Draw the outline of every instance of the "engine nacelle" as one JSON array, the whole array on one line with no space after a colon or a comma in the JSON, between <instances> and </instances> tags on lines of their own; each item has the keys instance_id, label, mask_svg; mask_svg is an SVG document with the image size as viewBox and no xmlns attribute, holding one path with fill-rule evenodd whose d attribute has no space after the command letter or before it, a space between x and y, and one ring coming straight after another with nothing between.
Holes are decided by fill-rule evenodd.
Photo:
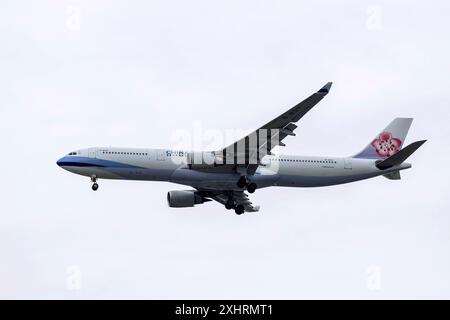
<instances>
[{"instance_id":1,"label":"engine nacelle","mask_svg":"<svg viewBox=\"0 0 450 320\"><path fill-rule=\"evenodd\" d=\"M192 207L196 204L200 204L208 200L206 200L206 199L201 196L194 190L178 190L176 191L169 191L167 194L167 199L169 207Z\"/></svg>"}]
</instances>

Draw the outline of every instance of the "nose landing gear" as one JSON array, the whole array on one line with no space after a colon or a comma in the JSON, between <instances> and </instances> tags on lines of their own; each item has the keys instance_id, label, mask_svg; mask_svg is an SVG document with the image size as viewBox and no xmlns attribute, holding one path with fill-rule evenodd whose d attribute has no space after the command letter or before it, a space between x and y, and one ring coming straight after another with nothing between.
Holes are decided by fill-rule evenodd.
<instances>
[{"instance_id":1,"label":"nose landing gear","mask_svg":"<svg viewBox=\"0 0 450 320\"><path fill-rule=\"evenodd\" d=\"M92 177L91 175L91 182L93 182L92 189L94 191L96 191L98 189L99 185L97 183L97 178L94 174Z\"/></svg>"}]
</instances>

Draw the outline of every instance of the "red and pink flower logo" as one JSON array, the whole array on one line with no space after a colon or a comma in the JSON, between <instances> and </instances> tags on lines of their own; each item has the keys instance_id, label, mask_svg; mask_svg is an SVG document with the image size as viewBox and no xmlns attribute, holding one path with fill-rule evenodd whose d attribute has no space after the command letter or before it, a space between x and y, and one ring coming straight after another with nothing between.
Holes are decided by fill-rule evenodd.
<instances>
[{"instance_id":1,"label":"red and pink flower logo","mask_svg":"<svg viewBox=\"0 0 450 320\"><path fill-rule=\"evenodd\" d=\"M392 134L389 132L383 132L377 137L379 138L374 139L371 144L376 150L377 154L382 157L386 157L391 156L395 154L400 150L401 144L401 140L396 138L392 137Z\"/></svg>"}]
</instances>

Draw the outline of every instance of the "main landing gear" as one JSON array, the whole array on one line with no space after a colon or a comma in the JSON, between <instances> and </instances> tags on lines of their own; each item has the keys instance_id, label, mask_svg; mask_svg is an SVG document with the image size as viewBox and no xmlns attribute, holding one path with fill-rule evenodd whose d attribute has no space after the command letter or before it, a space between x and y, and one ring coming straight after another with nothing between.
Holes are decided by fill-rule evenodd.
<instances>
[{"instance_id":1,"label":"main landing gear","mask_svg":"<svg viewBox=\"0 0 450 320\"><path fill-rule=\"evenodd\" d=\"M226 209L229 210L234 209L236 214L239 215L243 214L245 211L245 209L243 205L241 204L236 204L232 196L230 196L226 202L224 203Z\"/></svg>"},{"instance_id":2,"label":"main landing gear","mask_svg":"<svg viewBox=\"0 0 450 320\"><path fill-rule=\"evenodd\" d=\"M231 209L235 208L235 203L231 197L230 200L229 198L225 204L225 208L228 210L232 210Z\"/></svg>"},{"instance_id":3,"label":"main landing gear","mask_svg":"<svg viewBox=\"0 0 450 320\"><path fill-rule=\"evenodd\" d=\"M235 213L238 215L240 215L244 213L245 211L244 206L241 204L240 204L236 206L235 209Z\"/></svg>"},{"instance_id":4,"label":"main landing gear","mask_svg":"<svg viewBox=\"0 0 450 320\"><path fill-rule=\"evenodd\" d=\"M93 182L92 189L94 191L96 191L98 189L99 185L97 183L97 178L94 174L92 177L91 175L91 182Z\"/></svg>"},{"instance_id":5,"label":"main landing gear","mask_svg":"<svg viewBox=\"0 0 450 320\"><path fill-rule=\"evenodd\" d=\"M245 176L241 176L238 181L237 184L238 187L240 188L244 188L247 184L247 180Z\"/></svg>"},{"instance_id":6,"label":"main landing gear","mask_svg":"<svg viewBox=\"0 0 450 320\"><path fill-rule=\"evenodd\" d=\"M240 188L244 188L246 187L248 192L250 193L254 193L257 188L257 186L254 182L250 182L250 184L245 176L241 176L238 181L237 184L238 187Z\"/></svg>"},{"instance_id":7,"label":"main landing gear","mask_svg":"<svg viewBox=\"0 0 450 320\"><path fill-rule=\"evenodd\" d=\"M249 185L248 183L247 190L250 193L254 193L257 187L255 183L250 183Z\"/></svg>"}]
</instances>

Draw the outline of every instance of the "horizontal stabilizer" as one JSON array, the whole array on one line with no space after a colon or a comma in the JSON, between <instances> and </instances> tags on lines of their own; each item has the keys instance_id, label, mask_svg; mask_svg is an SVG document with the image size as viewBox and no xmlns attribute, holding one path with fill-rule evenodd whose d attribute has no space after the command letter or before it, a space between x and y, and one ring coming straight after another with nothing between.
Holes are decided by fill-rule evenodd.
<instances>
[{"instance_id":1,"label":"horizontal stabilizer","mask_svg":"<svg viewBox=\"0 0 450 320\"><path fill-rule=\"evenodd\" d=\"M395 171L393 172L392 172L382 175L386 178L392 180L400 180L401 178L400 172L399 171Z\"/></svg>"},{"instance_id":2,"label":"horizontal stabilizer","mask_svg":"<svg viewBox=\"0 0 450 320\"><path fill-rule=\"evenodd\" d=\"M420 140L422 141L417 141L412 143L406 147L402 149L395 154L384 160L376 164L377 168L381 169L382 170L398 165L402 163L413 153L422 145L427 141L425 140Z\"/></svg>"}]
</instances>

